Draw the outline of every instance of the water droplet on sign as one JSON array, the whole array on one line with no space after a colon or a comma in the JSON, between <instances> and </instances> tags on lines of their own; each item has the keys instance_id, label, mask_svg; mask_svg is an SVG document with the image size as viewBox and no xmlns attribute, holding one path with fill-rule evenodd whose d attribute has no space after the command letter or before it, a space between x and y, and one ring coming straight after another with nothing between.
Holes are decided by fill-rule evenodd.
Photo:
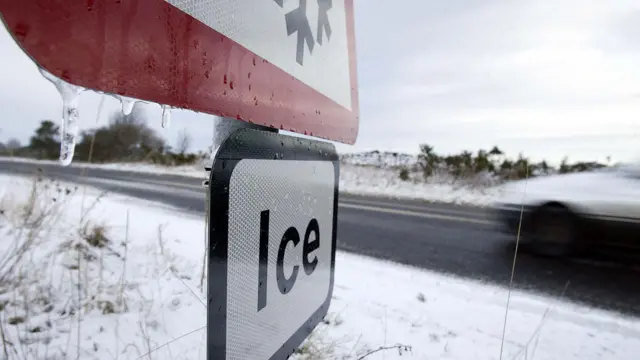
<instances>
[{"instance_id":1,"label":"water droplet on sign","mask_svg":"<svg viewBox=\"0 0 640 360\"><path fill-rule=\"evenodd\" d=\"M123 96L117 96L121 103L122 108L122 112L125 116L131 114L131 113L136 102L136 100Z\"/></svg>"},{"instance_id":2,"label":"water droplet on sign","mask_svg":"<svg viewBox=\"0 0 640 360\"><path fill-rule=\"evenodd\" d=\"M230 81L229 83L230 89L234 90L232 89L234 89L234 85L233 81Z\"/></svg>"},{"instance_id":3,"label":"water droplet on sign","mask_svg":"<svg viewBox=\"0 0 640 360\"><path fill-rule=\"evenodd\" d=\"M18 23L14 31L15 35L20 39L24 39L27 35L29 32L29 26L26 24L22 23Z\"/></svg>"},{"instance_id":4,"label":"water droplet on sign","mask_svg":"<svg viewBox=\"0 0 640 360\"><path fill-rule=\"evenodd\" d=\"M167 105L162 105L162 123L161 121L162 128L167 128L170 126L171 118L171 107Z\"/></svg>"},{"instance_id":5,"label":"water droplet on sign","mask_svg":"<svg viewBox=\"0 0 640 360\"><path fill-rule=\"evenodd\" d=\"M223 83L226 84L227 84L228 81L226 73L223 78Z\"/></svg>"},{"instance_id":6,"label":"water droplet on sign","mask_svg":"<svg viewBox=\"0 0 640 360\"><path fill-rule=\"evenodd\" d=\"M77 122L79 117L78 106L79 100L79 96L85 89L81 87L70 84L60 79L43 69L40 69L41 74L55 85L63 100L63 108L61 134L60 156L59 160L62 166L68 166L72 162L75 150L77 140L78 126Z\"/></svg>"}]
</instances>

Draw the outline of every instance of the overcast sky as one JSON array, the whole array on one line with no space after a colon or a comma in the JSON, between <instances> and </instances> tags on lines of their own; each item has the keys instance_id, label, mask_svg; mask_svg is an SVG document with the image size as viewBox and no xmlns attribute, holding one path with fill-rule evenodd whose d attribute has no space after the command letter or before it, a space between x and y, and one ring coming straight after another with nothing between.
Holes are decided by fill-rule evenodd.
<instances>
[{"instance_id":1,"label":"overcast sky","mask_svg":"<svg viewBox=\"0 0 640 360\"><path fill-rule=\"evenodd\" d=\"M610 154L614 160L640 159L640 0L446 0L403 0L399 1L355 0L361 113L360 134L356 146L339 146L339 151L384 150L416 152L420 143L427 142L443 153L499 146L514 156L519 152L537 159L543 157L555 161L567 154L572 159L603 159ZM40 120L60 118L61 100L53 85L44 79L3 29L0 33L0 106L2 113L0 140L15 137L26 141ZM184 111L174 111L170 129L160 128L161 109L156 105L145 105L153 126L173 144L180 130L186 129L193 135L193 149L204 149L209 145L212 131L211 117ZM81 129L95 126L98 95L84 92L81 99ZM109 110L115 110L119 103L110 97L107 104ZM107 113L98 123L105 124Z\"/></svg>"}]
</instances>

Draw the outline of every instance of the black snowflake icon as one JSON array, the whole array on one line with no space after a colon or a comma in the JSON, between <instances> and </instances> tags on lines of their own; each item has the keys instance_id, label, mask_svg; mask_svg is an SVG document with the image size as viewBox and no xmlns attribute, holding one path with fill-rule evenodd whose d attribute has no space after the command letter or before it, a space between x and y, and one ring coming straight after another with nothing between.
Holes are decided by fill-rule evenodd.
<instances>
[{"instance_id":1,"label":"black snowflake icon","mask_svg":"<svg viewBox=\"0 0 640 360\"><path fill-rule=\"evenodd\" d=\"M332 7L332 0L317 0L319 8L318 22L317 27L317 43L322 45L322 41L323 29L326 34L327 40L330 40L332 32L331 27L329 21L328 12Z\"/></svg>"},{"instance_id":2,"label":"black snowflake icon","mask_svg":"<svg viewBox=\"0 0 640 360\"><path fill-rule=\"evenodd\" d=\"M285 14L285 18L288 37L297 32L296 62L303 66L305 43L312 55L316 42L321 46L323 43L323 34L326 34L327 40L330 40L332 32L329 21L328 12L332 7L332 0L316 0L318 5L319 13L318 17L316 38L314 40L307 14L307 0L299 0L299 7ZM273 0L281 7L283 7L284 0Z\"/></svg>"}]
</instances>

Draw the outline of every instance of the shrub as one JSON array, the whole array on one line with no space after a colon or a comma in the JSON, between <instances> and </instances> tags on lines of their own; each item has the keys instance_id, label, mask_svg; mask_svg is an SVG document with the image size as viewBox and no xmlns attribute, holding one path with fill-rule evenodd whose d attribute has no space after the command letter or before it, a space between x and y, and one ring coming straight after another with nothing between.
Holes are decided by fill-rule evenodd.
<instances>
[{"instance_id":1,"label":"shrub","mask_svg":"<svg viewBox=\"0 0 640 360\"><path fill-rule=\"evenodd\" d=\"M402 167L400 170L399 174L399 178L403 181L408 181L410 180L410 176L409 171L406 167Z\"/></svg>"}]
</instances>

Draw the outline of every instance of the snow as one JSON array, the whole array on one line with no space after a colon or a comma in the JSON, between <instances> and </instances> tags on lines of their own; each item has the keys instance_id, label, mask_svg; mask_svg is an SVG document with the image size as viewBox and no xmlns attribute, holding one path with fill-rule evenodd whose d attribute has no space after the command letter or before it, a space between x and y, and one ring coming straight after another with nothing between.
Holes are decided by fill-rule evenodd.
<instances>
[{"instance_id":1,"label":"snow","mask_svg":"<svg viewBox=\"0 0 640 360\"><path fill-rule=\"evenodd\" d=\"M412 346L413 359L499 359L507 291L496 287L419 270L408 267L352 255L340 254L337 257L335 298L331 306L332 316L341 318L339 326L322 326L317 331L327 331L323 342L340 344L335 348L338 355L349 353L358 339L363 351L384 345L403 344ZM640 346L640 321L628 320L614 315L522 292L513 292L511 300L503 359L636 359ZM395 358L392 353L387 353L385 359Z\"/></svg>"},{"instance_id":2,"label":"snow","mask_svg":"<svg viewBox=\"0 0 640 360\"><path fill-rule=\"evenodd\" d=\"M434 176L427 182L420 180L413 174L415 180L403 181L399 178L398 172L391 169L349 165L343 164L340 169L340 192L362 195L377 196L423 200L433 202L441 202L459 204L467 204L479 206L489 206L501 197L501 188L483 185L475 185L471 183L464 183L445 176Z\"/></svg>"},{"instance_id":3,"label":"snow","mask_svg":"<svg viewBox=\"0 0 640 360\"><path fill-rule=\"evenodd\" d=\"M383 167L354 165L349 163L342 163L340 170L340 189L341 193L399 198L480 206L489 206L497 201L502 195L501 188L492 186L492 182L482 178L472 179L463 182L444 176L435 176L428 182L419 179L419 175L414 173L409 181L401 181L398 171L391 168ZM89 164L76 162L70 166L74 167L83 168L97 168L120 171L136 172L154 174L177 175L203 179L205 173L201 164L171 167L140 163ZM2 161L9 161L50 164L55 164L55 162L20 158L1 157Z\"/></svg>"},{"instance_id":4,"label":"snow","mask_svg":"<svg viewBox=\"0 0 640 360\"><path fill-rule=\"evenodd\" d=\"M81 359L140 359L151 349L160 348L151 354L150 359L205 359L205 295L200 288L205 225L202 217L156 203L44 179L32 188L31 180L23 177L0 175L0 254L8 254L14 245L33 243L12 272L5 273L0 260L0 302L3 306L0 316L11 359L75 359L79 352ZM328 317L311 336L296 359L355 359L382 346L406 345L412 349L400 356L397 349L376 352L366 359L499 359L507 293L505 289L364 257L338 252L336 262L335 290ZM514 290L511 296L503 358L511 360L526 359L636 359L640 348L640 321L603 311L561 302L561 293L556 300ZM95 234L95 228L102 229L107 240L102 247L91 245L81 235ZM26 320L15 326L7 323L20 317ZM13 286L6 286L6 279L13 281Z\"/></svg>"},{"instance_id":5,"label":"snow","mask_svg":"<svg viewBox=\"0 0 640 360\"><path fill-rule=\"evenodd\" d=\"M74 162L69 166L73 168L103 169L107 170L133 172L150 174L173 175L178 175L188 177L203 178L205 173L203 166L199 164L195 164L171 167L167 166L163 166L147 163L118 163L96 164L78 162ZM0 157L1 161L10 161L22 163L55 165L59 162L46 160L38 160L26 158L10 157Z\"/></svg>"},{"instance_id":6,"label":"snow","mask_svg":"<svg viewBox=\"0 0 640 360\"><path fill-rule=\"evenodd\" d=\"M418 166L418 156L409 154L394 152L389 152L369 151L371 152L357 153L348 153L339 155L343 164L365 166L371 166L381 168L389 168L403 166L407 167Z\"/></svg>"}]
</instances>

